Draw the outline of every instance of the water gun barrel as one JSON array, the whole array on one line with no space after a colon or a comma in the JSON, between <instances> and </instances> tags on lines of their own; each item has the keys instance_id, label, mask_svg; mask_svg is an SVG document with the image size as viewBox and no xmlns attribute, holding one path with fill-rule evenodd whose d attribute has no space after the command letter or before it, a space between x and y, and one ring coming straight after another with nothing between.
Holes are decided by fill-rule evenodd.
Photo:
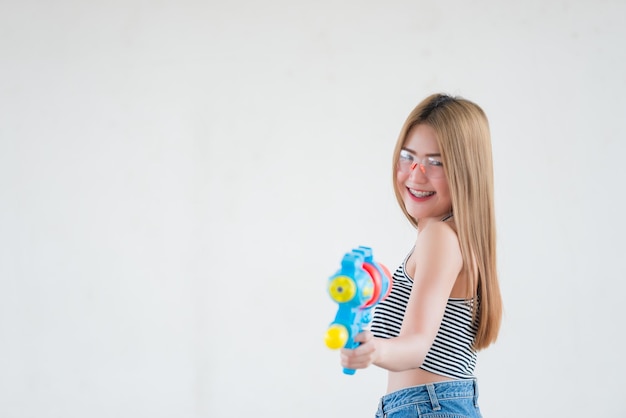
<instances>
[{"instance_id":1,"label":"water gun barrel","mask_svg":"<svg viewBox=\"0 0 626 418\"><path fill-rule=\"evenodd\" d=\"M352 349L357 347L359 343L354 341L354 337L361 332L370 324L373 308L389 294L392 284L391 275L385 266L374 261L372 250L368 247L360 246L345 254L341 262L341 268L328 279L327 291L332 300L338 304L337 312L326 333L325 342L328 348L333 349L347 348ZM344 369L344 374L354 374L354 369Z\"/></svg>"}]
</instances>

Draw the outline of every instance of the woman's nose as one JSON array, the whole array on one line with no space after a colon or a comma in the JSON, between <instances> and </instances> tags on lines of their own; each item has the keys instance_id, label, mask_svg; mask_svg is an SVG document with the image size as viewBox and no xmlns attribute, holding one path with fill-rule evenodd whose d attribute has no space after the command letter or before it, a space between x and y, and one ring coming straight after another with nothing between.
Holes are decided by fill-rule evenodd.
<instances>
[{"instance_id":1,"label":"woman's nose","mask_svg":"<svg viewBox=\"0 0 626 418\"><path fill-rule=\"evenodd\" d=\"M414 162L411 166L411 171L414 171L417 167L424 175L426 174L426 170L424 164L418 162Z\"/></svg>"},{"instance_id":2,"label":"woman's nose","mask_svg":"<svg viewBox=\"0 0 626 418\"><path fill-rule=\"evenodd\" d=\"M410 178L415 178L420 180L423 181L427 180L426 171L425 166L419 162L415 162L411 165L411 169L409 175Z\"/></svg>"}]
</instances>

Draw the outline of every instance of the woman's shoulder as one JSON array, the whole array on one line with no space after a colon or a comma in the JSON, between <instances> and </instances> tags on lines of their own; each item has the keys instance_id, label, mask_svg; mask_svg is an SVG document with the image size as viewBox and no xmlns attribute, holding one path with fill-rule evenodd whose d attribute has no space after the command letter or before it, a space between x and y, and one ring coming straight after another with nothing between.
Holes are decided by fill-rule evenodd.
<instances>
[{"instance_id":1,"label":"woman's shoulder","mask_svg":"<svg viewBox=\"0 0 626 418\"><path fill-rule=\"evenodd\" d=\"M458 238L456 230L456 225L451 221L444 221L436 220L428 223L418 234L416 245L424 242L441 241L458 244Z\"/></svg>"},{"instance_id":2,"label":"woman's shoulder","mask_svg":"<svg viewBox=\"0 0 626 418\"><path fill-rule=\"evenodd\" d=\"M462 259L459 241L456 231L450 222L435 221L428 223L418 235L415 247L415 260L418 265L422 262L433 264L439 261L445 264L458 263L462 264Z\"/></svg>"}]
</instances>

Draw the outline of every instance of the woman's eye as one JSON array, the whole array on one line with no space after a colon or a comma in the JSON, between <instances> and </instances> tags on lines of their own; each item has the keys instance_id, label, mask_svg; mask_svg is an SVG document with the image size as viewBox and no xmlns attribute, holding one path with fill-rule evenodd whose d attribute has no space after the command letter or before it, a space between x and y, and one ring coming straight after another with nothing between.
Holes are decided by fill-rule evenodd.
<instances>
[{"instance_id":1,"label":"woman's eye","mask_svg":"<svg viewBox=\"0 0 626 418\"><path fill-rule=\"evenodd\" d=\"M412 162L414 161L414 157L409 153L405 151L401 151L400 154L400 159L407 162Z\"/></svg>"},{"instance_id":2,"label":"woman's eye","mask_svg":"<svg viewBox=\"0 0 626 418\"><path fill-rule=\"evenodd\" d=\"M433 158L429 158L428 161L429 165L436 167L442 167L443 165L442 161Z\"/></svg>"}]
</instances>

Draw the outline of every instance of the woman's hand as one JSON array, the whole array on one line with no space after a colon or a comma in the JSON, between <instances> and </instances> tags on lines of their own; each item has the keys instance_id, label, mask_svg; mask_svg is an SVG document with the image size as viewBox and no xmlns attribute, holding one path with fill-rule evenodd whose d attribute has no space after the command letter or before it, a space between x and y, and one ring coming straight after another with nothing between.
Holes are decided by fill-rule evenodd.
<instances>
[{"instance_id":1,"label":"woman's hand","mask_svg":"<svg viewBox=\"0 0 626 418\"><path fill-rule=\"evenodd\" d=\"M366 368L375 362L377 357L377 340L375 339L370 331L364 331L356 335L353 341L361 343L360 345L354 349L341 349L341 366L348 369L361 369Z\"/></svg>"}]
</instances>

